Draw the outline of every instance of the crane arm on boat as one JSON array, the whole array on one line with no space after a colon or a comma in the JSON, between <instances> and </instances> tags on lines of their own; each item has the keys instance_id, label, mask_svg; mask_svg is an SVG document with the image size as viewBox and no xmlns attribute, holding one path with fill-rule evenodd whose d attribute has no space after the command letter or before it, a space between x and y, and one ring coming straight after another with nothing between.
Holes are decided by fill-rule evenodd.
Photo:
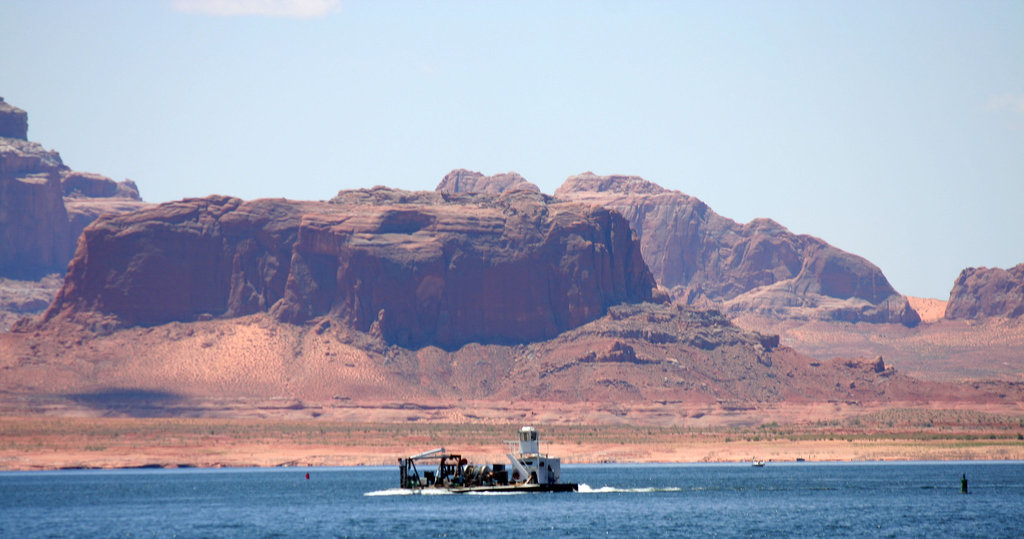
<instances>
[{"instance_id":1,"label":"crane arm on boat","mask_svg":"<svg viewBox=\"0 0 1024 539\"><path fill-rule=\"evenodd\" d=\"M445 447L441 447L435 449L423 452L412 456L408 458L411 460L415 460L429 457L440 454L445 453Z\"/></svg>"}]
</instances>

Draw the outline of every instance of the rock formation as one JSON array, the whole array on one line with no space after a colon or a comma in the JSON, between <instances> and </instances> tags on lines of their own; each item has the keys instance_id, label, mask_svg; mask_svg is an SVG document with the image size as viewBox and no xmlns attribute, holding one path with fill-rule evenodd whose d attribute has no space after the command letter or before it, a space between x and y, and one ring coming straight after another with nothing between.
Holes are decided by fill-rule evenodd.
<instances>
[{"instance_id":1,"label":"rock formation","mask_svg":"<svg viewBox=\"0 0 1024 539\"><path fill-rule=\"evenodd\" d=\"M122 182L116 182L108 177L97 174L72 171L67 171L62 174L61 180L63 195L68 198L118 198L141 201L137 185L131 180L126 180Z\"/></svg>"},{"instance_id":2,"label":"rock formation","mask_svg":"<svg viewBox=\"0 0 1024 539\"><path fill-rule=\"evenodd\" d=\"M186 199L127 214L101 216L83 233L63 286L44 318L72 314L76 316L111 315L124 325L154 325L177 320L191 320L203 315L240 315L266 308L283 295L291 247L282 243L294 242L299 216L288 204L254 203L241 210L242 201L228 197L209 197L202 199Z\"/></svg>"},{"instance_id":3,"label":"rock formation","mask_svg":"<svg viewBox=\"0 0 1024 539\"><path fill-rule=\"evenodd\" d=\"M389 343L415 348L430 344L452 349L469 342L517 343L547 338L602 316L612 304L650 300L653 282L628 223L614 212L585 205L555 202L541 194L518 190L499 196L400 191L379 188L342 192L329 203L260 200L247 202L219 196L173 202L125 215L101 217L84 231L63 288L43 319L69 319L120 326L149 325L208 317L231 317L267 310L280 320L297 324L326 315L361 331L377 334Z\"/></svg>"},{"instance_id":4,"label":"rock formation","mask_svg":"<svg viewBox=\"0 0 1024 539\"><path fill-rule=\"evenodd\" d=\"M905 299L894 290L879 269L865 259L840 250L817 238L793 233L770 219L756 219L746 224L740 224L717 214L701 201L677 191L668 190L638 177L622 176L602 176L586 173L568 179L555 193L556 198L604 206L622 214L640 236L643 255L658 283L669 289L677 300L690 305L717 305L731 312L751 312L780 317L812 318L847 321L896 322L909 326L915 325L921 320Z\"/></svg>"},{"instance_id":5,"label":"rock formation","mask_svg":"<svg viewBox=\"0 0 1024 539\"><path fill-rule=\"evenodd\" d=\"M131 211L144 207L135 184L129 180L119 183L100 175L72 171L64 164L56 151L45 150L42 145L27 140L27 113L8 104L0 97L0 276L18 279L37 280L48 274L64 272L74 251L76 239L83 228L101 213ZM103 198L103 202L90 202L98 197ZM75 200L73 204L65 205L68 200Z\"/></svg>"},{"instance_id":6,"label":"rock formation","mask_svg":"<svg viewBox=\"0 0 1024 539\"><path fill-rule=\"evenodd\" d=\"M986 317L994 317L1017 318L1024 314L1024 262L1010 269L992 268L968 268L962 271L954 283L944 315L945 319L974 319Z\"/></svg>"},{"instance_id":7,"label":"rock formation","mask_svg":"<svg viewBox=\"0 0 1024 539\"><path fill-rule=\"evenodd\" d=\"M62 173L61 178L65 209L69 220L71 237L77 240L86 226L103 214L121 214L148 208L151 204L142 202L137 186L131 179L118 182L99 174L72 171L68 170Z\"/></svg>"},{"instance_id":8,"label":"rock formation","mask_svg":"<svg viewBox=\"0 0 1024 539\"><path fill-rule=\"evenodd\" d=\"M483 173L459 169L451 172L445 176L436 188L437 192L454 193L473 193L498 194L514 190L525 190L540 193L539 187L525 180L519 173L511 172L484 177Z\"/></svg>"},{"instance_id":9,"label":"rock formation","mask_svg":"<svg viewBox=\"0 0 1024 539\"><path fill-rule=\"evenodd\" d=\"M27 131L28 127L27 114L24 110L11 106L0 96L0 138L10 138L23 140L27 140Z\"/></svg>"},{"instance_id":10,"label":"rock formation","mask_svg":"<svg viewBox=\"0 0 1024 539\"><path fill-rule=\"evenodd\" d=\"M27 141L27 113L0 101L0 277L11 277L21 279L37 279L49 273L64 271L69 258L72 245L68 220L63 204L60 180L60 174L65 168L56 152L45 150L40 144Z\"/></svg>"}]
</instances>

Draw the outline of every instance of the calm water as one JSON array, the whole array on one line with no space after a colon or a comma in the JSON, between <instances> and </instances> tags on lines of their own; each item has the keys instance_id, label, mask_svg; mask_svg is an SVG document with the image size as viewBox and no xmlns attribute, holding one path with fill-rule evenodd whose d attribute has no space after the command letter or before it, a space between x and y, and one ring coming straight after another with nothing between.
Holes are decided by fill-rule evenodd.
<instances>
[{"instance_id":1,"label":"calm water","mask_svg":"<svg viewBox=\"0 0 1024 539\"><path fill-rule=\"evenodd\" d=\"M1024 463L962 463L888 463L880 464L770 463L763 469L744 464L564 466L563 479L583 484L580 493L494 495L405 495L393 488L397 480L396 468L340 468L20 472L0 473L0 537L173 537L510 537L514 536L623 537L727 536L1024 537ZM961 473L969 476L971 495L959 494Z\"/></svg>"}]
</instances>

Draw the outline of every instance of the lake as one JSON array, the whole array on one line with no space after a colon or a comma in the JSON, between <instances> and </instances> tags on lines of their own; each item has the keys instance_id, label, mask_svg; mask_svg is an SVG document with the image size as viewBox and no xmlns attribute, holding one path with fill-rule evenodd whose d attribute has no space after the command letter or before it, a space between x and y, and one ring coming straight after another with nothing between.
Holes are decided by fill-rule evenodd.
<instances>
[{"instance_id":1,"label":"lake","mask_svg":"<svg viewBox=\"0 0 1024 539\"><path fill-rule=\"evenodd\" d=\"M580 493L489 495L410 495L396 488L398 467L241 469L211 469L20 472L0 472L0 537L501 537L524 536L557 537L799 536L878 537L1024 537L1024 462L801 463L769 463L761 469L745 464L607 465L564 465L563 480L582 484ZM971 494L960 494L960 474L967 474Z\"/></svg>"}]
</instances>

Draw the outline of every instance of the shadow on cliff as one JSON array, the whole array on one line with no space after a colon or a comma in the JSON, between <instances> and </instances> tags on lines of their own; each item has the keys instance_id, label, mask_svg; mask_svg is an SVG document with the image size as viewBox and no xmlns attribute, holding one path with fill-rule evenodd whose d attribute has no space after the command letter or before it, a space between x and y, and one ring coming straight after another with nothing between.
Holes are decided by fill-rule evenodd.
<instances>
[{"instance_id":1,"label":"shadow on cliff","mask_svg":"<svg viewBox=\"0 0 1024 539\"><path fill-rule=\"evenodd\" d=\"M123 415L131 417L163 417L175 415L179 415L178 405L185 401L184 396L171 392L133 388L112 387L89 392L65 394L65 397L79 404L104 412L109 415Z\"/></svg>"}]
</instances>

